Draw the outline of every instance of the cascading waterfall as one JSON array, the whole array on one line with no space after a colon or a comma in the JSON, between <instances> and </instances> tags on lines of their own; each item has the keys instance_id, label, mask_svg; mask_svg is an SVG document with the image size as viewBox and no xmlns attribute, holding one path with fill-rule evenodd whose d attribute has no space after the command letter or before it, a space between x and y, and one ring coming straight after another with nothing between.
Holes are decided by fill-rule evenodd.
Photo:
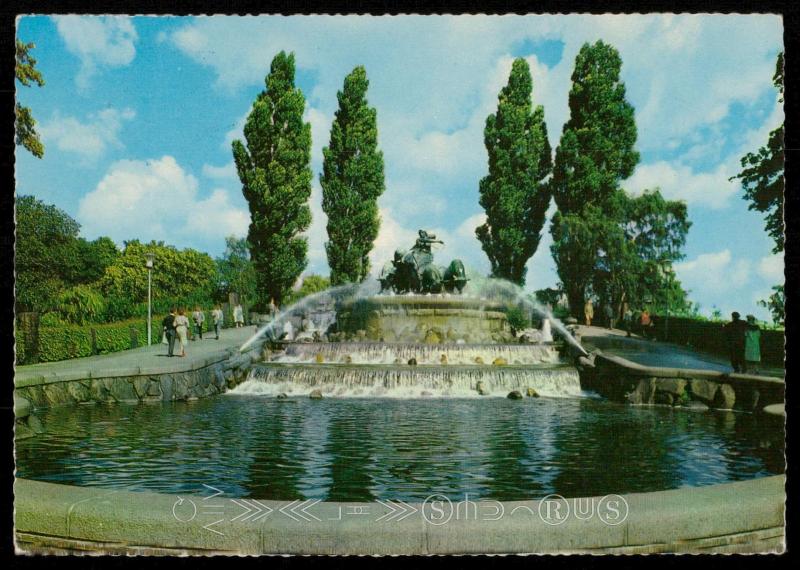
<instances>
[{"instance_id":1,"label":"cascading waterfall","mask_svg":"<svg viewBox=\"0 0 800 570\"><path fill-rule=\"evenodd\" d=\"M406 364L412 357L420 365L434 365L445 364L456 365L491 364L499 359L510 365L559 364L559 356L555 346L542 344L537 345L507 344L488 345L484 344L445 344L437 345L415 344L403 344L340 342L342 343L297 343L287 346L285 352L275 355L270 361L281 363L349 363L358 365L363 364Z\"/></svg>"},{"instance_id":2,"label":"cascading waterfall","mask_svg":"<svg viewBox=\"0 0 800 570\"><path fill-rule=\"evenodd\" d=\"M565 328L549 311L531 299L516 285L496 279L472 279L463 295L404 295L397 303L404 317L412 324L428 327L425 342L372 342L371 330L349 331L347 338L338 337L337 342L309 342L310 335L301 342L281 342L283 350L272 354L269 361L254 366L247 379L230 393L275 396L280 394L304 396L317 389L326 397L433 397L438 396L479 397L479 394L505 397L513 390L528 394L530 388L541 396L573 397L582 395L577 369L559 363L558 351L552 343L528 344L509 344L498 335L492 342L470 343L463 338L483 318L502 324L505 320L501 307L519 306L549 320L562 338L580 353L587 354ZM276 342L279 338L286 322L305 318L321 307L334 307L337 315L341 317L338 307L354 306L354 301L374 299L371 311L379 316L392 309L378 292L376 282L339 286L307 297L287 309L243 345L242 351L264 335ZM327 333L327 325L318 330L322 336ZM428 342L428 336L443 342Z\"/></svg>"},{"instance_id":3,"label":"cascading waterfall","mask_svg":"<svg viewBox=\"0 0 800 570\"><path fill-rule=\"evenodd\" d=\"M533 388L539 395L555 397L573 397L582 395L576 368L565 366L539 367L485 366L425 366L409 367L386 366L290 365L269 364L253 367L247 380L230 393L237 394L253 394L273 396L283 393L290 395L307 395L311 390L318 389L323 395L341 397L416 397L435 396L478 397L477 389L479 381L491 396L506 396L510 391L517 390L525 394L528 388Z\"/></svg>"}]
</instances>

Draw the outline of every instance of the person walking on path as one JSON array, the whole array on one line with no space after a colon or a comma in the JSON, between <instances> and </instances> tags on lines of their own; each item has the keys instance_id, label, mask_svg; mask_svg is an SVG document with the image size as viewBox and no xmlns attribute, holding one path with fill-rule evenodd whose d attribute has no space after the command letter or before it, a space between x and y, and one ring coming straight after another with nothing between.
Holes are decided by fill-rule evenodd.
<instances>
[{"instance_id":1,"label":"person walking on path","mask_svg":"<svg viewBox=\"0 0 800 570\"><path fill-rule=\"evenodd\" d=\"M652 324L652 320L649 312L646 308L642 310L639 321L640 328L641 334L644 338L649 338L649 330Z\"/></svg>"},{"instance_id":2,"label":"person walking on path","mask_svg":"<svg viewBox=\"0 0 800 570\"><path fill-rule=\"evenodd\" d=\"M631 337L632 324L633 314L627 302L623 302L623 324L625 332L627 337Z\"/></svg>"},{"instance_id":3,"label":"person walking on path","mask_svg":"<svg viewBox=\"0 0 800 570\"><path fill-rule=\"evenodd\" d=\"M606 320L606 324L608 329L613 329L614 321L614 311L611 302L606 302L604 305L604 315Z\"/></svg>"},{"instance_id":4,"label":"person walking on path","mask_svg":"<svg viewBox=\"0 0 800 570\"><path fill-rule=\"evenodd\" d=\"M241 304L237 303L237 304L234 308L234 316L235 326L238 328L244 326L244 320L243 309Z\"/></svg>"},{"instance_id":5,"label":"person walking on path","mask_svg":"<svg viewBox=\"0 0 800 570\"><path fill-rule=\"evenodd\" d=\"M724 325L727 341L729 346L731 366L734 372L744 372L745 368L744 360L745 352L745 333L747 329L747 323L741 320L739 312L732 312L732 321Z\"/></svg>"},{"instance_id":6,"label":"person walking on path","mask_svg":"<svg viewBox=\"0 0 800 570\"><path fill-rule=\"evenodd\" d=\"M746 315L747 325L745 332L745 347L744 351L745 367L745 372L752 372L758 375L761 361L760 346L761 332L753 315Z\"/></svg>"},{"instance_id":7,"label":"person walking on path","mask_svg":"<svg viewBox=\"0 0 800 570\"><path fill-rule=\"evenodd\" d=\"M217 304L212 312L212 317L217 341L219 339L219 334L224 320L224 316L219 304Z\"/></svg>"},{"instance_id":8,"label":"person walking on path","mask_svg":"<svg viewBox=\"0 0 800 570\"><path fill-rule=\"evenodd\" d=\"M196 333L200 340L204 339L203 338L203 325L205 318L204 312L200 308L199 306L196 306L192 316L195 326Z\"/></svg>"},{"instance_id":9,"label":"person walking on path","mask_svg":"<svg viewBox=\"0 0 800 570\"><path fill-rule=\"evenodd\" d=\"M176 314L176 308L171 308L169 313L162 321L162 327L167 340L168 348L168 357L173 357L174 347L176 335L176 328L175 324Z\"/></svg>"},{"instance_id":10,"label":"person walking on path","mask_svg":"<svg viewBox=\"0 0 800 570\"><path fill-rule=\"evenodd\" d=\"M184 357L186 356L185 348L188 342L189 321L185 314L185 310L182 308L178 310L178 315L175 319L175 325L181 352L179 356Z\"/></svg>"},{"instance_id":11,"label":"person walking on path","mask_svg":"<svg viewBox=\"0 0 800 570\"><path fill-rule=\"evenodd\" d=\"M591 326L591 322L594 316L594 312L593 303L590 297L586 302L584 307L584 311L585 321L586 326Z\"/></svg>"}]
</instances>

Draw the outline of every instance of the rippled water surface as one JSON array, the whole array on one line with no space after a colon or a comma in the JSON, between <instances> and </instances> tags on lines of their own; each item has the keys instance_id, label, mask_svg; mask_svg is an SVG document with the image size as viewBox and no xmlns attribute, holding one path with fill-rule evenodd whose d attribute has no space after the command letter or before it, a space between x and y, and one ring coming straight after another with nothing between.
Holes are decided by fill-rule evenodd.
<instances>
[{"instance_id":1,"label":"rippled water surface","mask_svg":"<svg viewBox=\"0 0 800 570\"><path fill-rule=\"evenodd\" d=\"M694 412L661 408L635 408L588 398L544 398L513 401L502 398L466 399L291 399L282 401L263 397L230 395L195 402L74 406L51 409L40 414L46 434L17 442L17 476L69 484L177 493L202 493L204 484L212 485L232 496L278 499L313 498L332 501L368 501L378 499L420 501L437 492L448 496L508 500L539 498L551 493L574 496L651 491L748 479L784 472L782 421L731 412Z\"/></svg>"}]
</instances>

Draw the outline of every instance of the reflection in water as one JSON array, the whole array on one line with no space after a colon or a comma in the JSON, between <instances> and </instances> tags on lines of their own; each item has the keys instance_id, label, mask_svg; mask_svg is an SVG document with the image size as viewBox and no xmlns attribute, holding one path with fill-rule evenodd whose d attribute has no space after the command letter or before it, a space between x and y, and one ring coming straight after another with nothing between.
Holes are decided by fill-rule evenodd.
<instances>
[{"instance_id":1,"label":"reflection in water","mask_svg":"<svg viewBox=\"0 0 800 570\"><path fill-rule=\"evenodd\" d=\"M544 398L513 401L500 398L470 399L357 399L313 401L305 398L282 400L249 396L231 396L191 402L54 408L39 414L47 431L45 435L17 442L17 476L63 483L167 492L201 492L204 483L224 490L230 496L282 499L310 498L340 501L387 499L420 501L437 492L450 496L508 500L538 498L550 493L574 496L650 491L747 479L783 472L783 424L766 417L726 412L694 412L659 408L627 407L589 398Z\"/></svg>"}]
</instances>

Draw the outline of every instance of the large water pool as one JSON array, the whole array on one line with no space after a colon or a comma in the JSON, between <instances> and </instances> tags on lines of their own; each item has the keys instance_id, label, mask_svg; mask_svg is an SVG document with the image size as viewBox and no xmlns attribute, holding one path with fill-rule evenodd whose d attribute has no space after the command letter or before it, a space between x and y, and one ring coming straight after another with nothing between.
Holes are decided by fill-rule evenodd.
<instances>
[{"instance_id":1,"label":"large water pool","mask_svg":"<svg viewBox=\"0 0 800 570\"><path fill-rule=\"evenodd\" d=\"M39 414L47 433L17 442L17 477L77 485L177 493L203 493L205 483L233 496L283 500L309 498L331 501L422 500L437 492L454 498L531 499L555 493L568 497L651 491L729 482L784 472L783 421L741 413L624 406L592 398L544 398L513 401L502 398L344 399L309 400L305 397L287 400L231 394L193 402L70 406L47 410Z\"/></svg>"}]
</instances>

